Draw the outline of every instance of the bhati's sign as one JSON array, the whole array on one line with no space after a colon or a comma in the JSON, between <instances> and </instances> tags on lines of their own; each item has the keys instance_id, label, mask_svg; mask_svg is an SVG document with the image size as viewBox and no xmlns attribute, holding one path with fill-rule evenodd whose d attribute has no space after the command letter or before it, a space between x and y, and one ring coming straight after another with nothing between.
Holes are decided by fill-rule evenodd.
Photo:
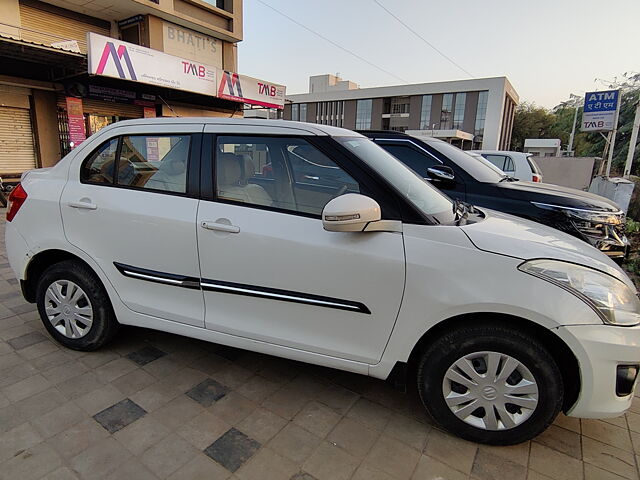
<instances>
[{"instance_id":1,"label":"bhati's sign","mask_svg":"<svg viewBox=\"0 0 640 480\"><path fill-rule=\"evenodd\" d=\"M609 90L611 91L590 92L585 93L585 100L581 125L581 131L610 131L614 130L619 104L619 90Z\"/></svg>"},{"instance_id":2,"label":"bhati's sign","mask_svg":"<svg viewBox=\"0 0 640 480\"><path fill-rule=\"evenodd\" d=\"M183 27L166 22L163 22L163 52L189 59L219 68L223 68L222 46L222 42L213 37L208 36Z\"/></svg>"},{"instance_id":3,"label":"bhati's sign","mask_svg":"<svg viewBox=\"0 0 640 480\"><path fill-rule=\"evenodd\" d=\"M215 67L188 60L144 47L121 41L93 33L88 33L88 59L89 73L165 87L209 95L215 95L216 87L216 71Z\"/></svg>"},{"instance_id":4,"label":"bhati's sign","mask_svg":"<svg viewBox=\"0 0 640 480\"><path fill-rule=\"evenodd\" d=\"M247 76L219 69L213 66L175 56L93 33L88 33L88 45L89 73L127 80L214 96L228 100L271 108L283 108L285 99L285 87Z\"/></svg>"}]
</instances>

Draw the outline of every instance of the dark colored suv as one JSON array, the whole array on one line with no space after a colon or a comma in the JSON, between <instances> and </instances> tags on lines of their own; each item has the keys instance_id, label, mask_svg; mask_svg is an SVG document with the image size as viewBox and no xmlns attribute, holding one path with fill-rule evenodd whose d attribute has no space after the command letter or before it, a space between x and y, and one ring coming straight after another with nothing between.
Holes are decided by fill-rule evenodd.
<instances>
[{"instance_id":1,"label":"dark colored suv","mask_svg":"<svg viewBox=\"0 0 640 480\"><path fill-rule=\"evenodd\" d=\"M431 138L419 139L399 132L389 131L361 131L361 132L451 197L476 206L488 208L519 216L551 226L586 241L614 259L625 258L629 243L625 235L625 215L615 203L604 197L578 190L550 184L520 181L506 175L487 161L471 156L454 146L440 140Z\"/></svg>"}]
</instances>

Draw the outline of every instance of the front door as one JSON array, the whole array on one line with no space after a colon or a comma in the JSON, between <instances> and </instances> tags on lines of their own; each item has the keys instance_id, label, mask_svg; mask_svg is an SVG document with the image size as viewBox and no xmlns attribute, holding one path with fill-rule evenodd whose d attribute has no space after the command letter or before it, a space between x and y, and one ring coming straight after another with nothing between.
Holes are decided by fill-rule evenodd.
<instances>
[{"instance_id":1,"label":"front door","mask_svg":"<svg viewBox=\"0 0 640 480\"><path fill-rule=\"evenodd\" d=\"M177 130L168 125L154 126L154 133L116 134L86 156L75 160L80 165L80 178L70 177L61 196L61 208L65 234L70 242L94 259L112 282L123 303L133 311L191 325L204 327L204 301L198 285L199 275L196 234L196 217L198 201L190 190L188 178L198 166L200 151L201 134L191 134L191 126L179 124Z\"/></svg>"},{"instance_id":2,"label":"front door","mask_svg":"<svg viewBox=\"0 0 640 480\"><path fill-rule=\"evenodd\" d=\"M331 157L305 138L226 135L213 140L213 161L215 165L215 198L201 201L198 213L198 245L206 309L205 322L206 328L233 335L305 351L373 364L379 360L394 325L403 293L405 265L403 239L401 233L352 233L323 231L320 214L325 204L337 195L356 192L367 194L366 188Z\"/></svg>"}]
</instances>

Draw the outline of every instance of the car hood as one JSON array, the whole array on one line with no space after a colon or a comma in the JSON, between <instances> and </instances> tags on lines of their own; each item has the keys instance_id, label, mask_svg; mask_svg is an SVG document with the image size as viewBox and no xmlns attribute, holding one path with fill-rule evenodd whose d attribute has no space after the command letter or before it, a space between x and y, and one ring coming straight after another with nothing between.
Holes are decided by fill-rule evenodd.
<instances>
[{"instance_id":1,"label":"car hood","mask_svg":"<svg viewBox=\"0 0 640 480\"><path fill-rule=\"evenodd\" d=\"M607 212L616 212L620 211L620 207L614 202L604 197L591 193L575 189L552 184L521 181L513 182L502 182L498 184L503 194L508 197L522 200L526 200L563 206Z\"/></svg>"},{"instance_id":2,"label":"car hood","mask_svg":"<svg viewBox=\"0 0 640 480\"><path fill-rule=\"evenodd\" d=\"M621 280L635 291L635 287L628 277L612 260L595 248L585 242L563 232L544 225L499 212L487 209L480 209L485 215L485 219L481 221L460 227L474 245L480 250L527 260L537 258L544 258L560 260L578 264L605 272Z\"/></svg>"}]
</instances>

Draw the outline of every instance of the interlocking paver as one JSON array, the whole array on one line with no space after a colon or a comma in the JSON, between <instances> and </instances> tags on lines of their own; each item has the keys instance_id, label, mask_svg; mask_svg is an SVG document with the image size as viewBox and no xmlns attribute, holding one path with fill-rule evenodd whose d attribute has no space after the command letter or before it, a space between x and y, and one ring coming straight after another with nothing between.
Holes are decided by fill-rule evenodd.
<instances>
[{"instance_id":1,"label":"interlocking paver","mask_svg":"<svg viewBox=\"0 0 640 480\"><path fill-rule=\"evenodd\" d=\"M261 445L260 443L234 428L231 428L223 435L204 450L205 454L222 465L231 472L235 472L237 470L260 449Z\"/></svg>"},{"instance_id":2,"label":"interlocking paver","mask_svg":"<svg viewBox=\"0 0 640 480\"><path fill-rule=\"evenodd\" d=\"M143 366L153 361L166 355L166 353L159 349L153 346L149 345L139 350L130 353L125 356L132 361L141 366Z\"/></svg>"},{"instance_id":3,"label":"interlocking paver","mask_svg":"<svg viewBox=\"0 0 640 480\"><path fill-rule=\"evenodd\" d=\"M210 378L205 380L186 392L186 395L203 406L205 407L209 407L222 398L230 391L226 386Z\"/></svg>"},{"instance_id":4,"label":"interlocking paver","mask_svg":"<svg viewBox=\"0 0 640 480\"><path fill-rule=\"evenodd\" d=\"M640 396L635 398L628 415L606 420L581 420L560 415L551 427L533 441L510 447L476 445L443 432L429 422L415 394L398 393L383 381L151 330L124 327L113 343L93 353L65 349L50 338L33 305L25 302L9 271L3 268L6 258L0 244L0 479L67 480L105 479L170 480L248 480L255 479L312 480L471 479L475 480L508 479L544 480L559 479L637 480L640 449Z\"/></svg>"},{"instance_id":5,"label":"interlocking paver","mask_svg":"<svg viewBox=\"0 0 640 480\"><path fill-rule=\"evenodd\" d=\"M94 415L93 418L105 428L109 433L114 433L118 431L142 417L147 413L145 410L134 402L127 398L109 407Z\"/></svg>"},{"instance_id":6,"label":"interlocking paver","mask_svg":"<svg viewBox=\"0 0 640 480\"><path fill-rule=\"evenodd\" d=\"M20 350L40 342L47 340L45 336L39 332L34 331L11 339L7 341L10 346L16 350Z\"/></svg>"}]
</instances>

